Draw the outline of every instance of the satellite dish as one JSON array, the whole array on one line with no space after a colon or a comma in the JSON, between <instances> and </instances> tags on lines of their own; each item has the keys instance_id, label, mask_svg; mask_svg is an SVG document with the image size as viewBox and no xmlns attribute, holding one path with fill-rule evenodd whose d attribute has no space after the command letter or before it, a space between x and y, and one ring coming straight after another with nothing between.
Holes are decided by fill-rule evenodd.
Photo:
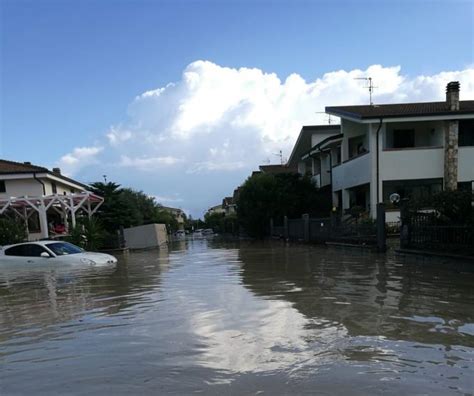
<instances>
[{"instance_id":1,"label":"satellite dish","mask_svg":"<svg viewBox=\"0 0 474 396\"><path fill-rule=\"evenodd\" d=\"M392 193L389 197L391 203L394 204L398 203L400 200L400 195L397 193Z\"/></svg>"}]
</instances>

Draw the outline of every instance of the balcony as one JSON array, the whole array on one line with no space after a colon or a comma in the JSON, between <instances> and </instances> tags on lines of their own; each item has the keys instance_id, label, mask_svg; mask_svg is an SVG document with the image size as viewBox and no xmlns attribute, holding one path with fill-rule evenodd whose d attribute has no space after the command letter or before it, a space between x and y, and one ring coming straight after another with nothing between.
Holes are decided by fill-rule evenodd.
<instances>
[{"instance_id":1,"label":"balcony","mask_svg":"<svg viewBox=\"0 0 474 396\"><path fill-rule=\"evenodd\" d=\"M458 181L470 181L474 180L474 146L466 146L462 147L459 147L458 162Z\"/></svg>"},{"instance_id":2,"label":"balcony","mask_svg":"<svg viewBox=\"0 0 474 396\"><path fill-rule=\"evenodd\" d=\"M333 190L335 191L349 188L363 184L369 183L371 179L371 155L370 151L350 159L332 169L333 175Z\"/></svg>"},{"instance_id":3,"label":"balcony","mask_svg":"<svg viewBox=\"0 0 474 396\"><path fill-rule=\"evenodd\" d=\"M442 178L444 174L444 149L441 147L414 147L416 148L394 149L387 149L380 153L379 165L381 180L400 180L419 179Z\"/></svg>"}]
</instances>

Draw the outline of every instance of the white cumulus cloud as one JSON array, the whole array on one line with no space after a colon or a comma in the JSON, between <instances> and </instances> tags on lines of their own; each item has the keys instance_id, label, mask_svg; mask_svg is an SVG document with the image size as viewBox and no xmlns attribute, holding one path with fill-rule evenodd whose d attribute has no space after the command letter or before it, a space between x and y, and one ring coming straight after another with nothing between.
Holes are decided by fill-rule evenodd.
<instances>
[{"instance_id":1,"label":"white cumulus cloud","mask_svg":"<svg viewBox=\"0 0 474 396\"><path fill-rule=\"evenodd\" d=\"M279 158L275 155L280 149L287 158L302 126L327 123L327 117L319 113L327 106L368 103L367 83L359 78L372 77L375 85L374 102L379 104L415 101L429 101L444 100L445 85L454 80L461 82L461 100L474 99L474 66L456 71L445 71L432 75L409 76L403 74L400 66L372 65L365 69L330 71L308 82L295 72L284 79L256 68L238 68L224 67L208 61L197 61L188 65L183 72L181 79L143 93L133 99L128 109L128 120L110 128L102 138L107 149L101 152L99 147L79 148L61 158L60 163L68 164L71 174L82 169L78 164L83 149L83 158L96 161L99 156L105 169L95 170L99 176L106 170L108 177L155 195L170 196L170 191L179 192L184 204L195 214L201 215L204 209L221 201L222 197L228 195L260 164L268 162L279 163ZM86 174L89 179L95 176L92 166Z\"/></svg>"},{"instance_id":2,"label":"white cumulus cloud","mask_svg":"<svg viewBox=\"0 0 474 396\"><path fill-rule=\"evenodd\" d=\"M151 157L129 157L124 154L121 158L119 165L124 167L128 167L135 168L142 171L156 171L158 167L173 165L182 161L178 158L172 157L173 156Z\"/></svg>"},{"instance_id":3,"label":"white cumulus cloud","mask_svg":"<svg viewBox=\"0 0 474 396\"><path fill-rule=\"evenodd\" d=\"M95 146L89 147L77 147L73 149L73 151L62 156L58 162L58 166L62 169L63 173L67 175L71 175L77 173L81 169L90 165L97 163L98 161L97 157L100 152L103 151L103 147Z\"/></svg>"}]
</instances>

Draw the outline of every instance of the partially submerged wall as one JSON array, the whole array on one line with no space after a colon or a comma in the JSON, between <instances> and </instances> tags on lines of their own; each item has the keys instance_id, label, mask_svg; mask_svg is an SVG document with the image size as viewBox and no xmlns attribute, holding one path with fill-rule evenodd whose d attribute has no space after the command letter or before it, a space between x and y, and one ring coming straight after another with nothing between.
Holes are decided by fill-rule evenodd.
<instances>
[{"instance_id":1,"label":"partially submerged wall","mask_svg":"<svg viewBox=\"0 0 474 396\"><path fill-rule=\"evenodd\" d=\"M159 247L165 245L168 241L166 226L163 224L150 224L146 225L140 226L124 229L125 246L131 249L139 249L152 248Z\"/></svg>"}]
</instances>

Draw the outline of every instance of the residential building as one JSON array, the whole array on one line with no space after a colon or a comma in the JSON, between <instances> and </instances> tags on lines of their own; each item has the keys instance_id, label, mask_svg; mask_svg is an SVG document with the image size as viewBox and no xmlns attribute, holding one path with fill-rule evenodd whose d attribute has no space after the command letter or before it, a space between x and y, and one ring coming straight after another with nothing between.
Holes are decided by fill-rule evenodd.
<instances>
[{"instance_id":1,"label":"residential building","mask_svg":"<svg viewBox=\"0 0 474 396\"><path fill-rule=\"evenodd\" d=\"M225 208L224 210L222 204L218 204L220 205L216 205L208 209L207 213L210 215L215 214L220 214L224 215L225 213Z\"/></svg>"},{"instance_id":2,"label":"residential building","mask_svg":"<svg viewBox=\"0 0 474 396\"><path fill-rule=\"evenodd\" d=\"M186 216L182 209L162 206L162 209L167 212L171 213L175 218L178 224L178 230L184 230L185 220L186 220Z\"/></svg>"},{"instance_id":3,"label":"residential building","mask_svg":"<svg viewBox=\"0 0 474 396\"><path fill-rule=\"evenodd\" d=\"M306 165L311 161L313 177L318 178L321 186L331 185L334 207L345 210L357 205L366 209L372 217L376 218L376 203L383 202L389 204L389 198L392 193L397 193L403 198L424 198L444 189L453 190L459 188L472 189L474 178L474 100L459 101L460 87L458 82L452 82L447 85L445 101L436 102L326 107L326 112L341 119L340 131L334 131L334 135L325 137L302 156L294 155L289 159L295 162L297 157ZM387 221L394 221L398 219L399 213L395 209L387 214ZM299 165L300 172L305 169Z\"/></svg>"},{"instance_id":4,"label":"residential building","mask_svg":"<svg viewBox=\"0 0 474 396\"><path fill-rule=\"evenodd\" d=\"M234 201L233 197L225 197L222 202L222 208L225 212L225 216L231 215L236 213L236 205L234 202Z\"/></svg>"},{"instance_id":5,"label":"residential building","mask_svg":"<svg viewBox=\"0 0 474 396\"><path fill-rule=\"evenodd\" d=\"M328 174L325 168L321 174L321 165L319 159L315 162L312 157L307 156L308 151L322 142L332 138L335 136L340 134L340 125L314 125L310 126L303 126L300 132L286 166L292 169L297 169L298 173L303 174L322 175L327 176ZM324 165L329 164L329 156L325 155L322 158Z\"/></svg>"},{"instance_id":6,"label":"residential building","mask_svg":"<svg viewBox=\"0 0 474 396\"><path fill-rule=\"evenodd\" d=\"M62 175L59 168L49 169L26 162L22 163L0 159L0 215L8 214L20 217L25 222L28 232L28 239L33 240L50 237L50 233L55 232L54 227L60 224L66 233L70 222L73 227L76 222L76 216L83 212L91 217L102 203L103 199L89 191L87 185Z\"/></svg>"},{"instance_id":7,"label":"residential building","mask_svg":"<svg viewBox=\"0 0 474 396\"><path fill-rule=\"evenodd\" d=\"M270 165L261 165L259 166L260 172L253 172L256 173L260 173L279 174L294 173L298 172L296 167L291 167L286 164L281 165L279 164L272 164Z\"/></svg>"}]
</instances>

